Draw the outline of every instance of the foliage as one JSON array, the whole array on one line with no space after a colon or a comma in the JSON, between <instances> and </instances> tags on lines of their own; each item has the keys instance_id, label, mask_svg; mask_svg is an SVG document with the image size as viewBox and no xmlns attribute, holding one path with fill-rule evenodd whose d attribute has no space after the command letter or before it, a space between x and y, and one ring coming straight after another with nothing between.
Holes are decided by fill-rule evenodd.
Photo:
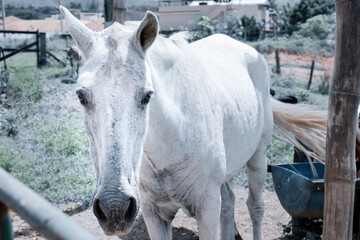
<instances>
[{"instance_id":1,"label":"foliage","mask_svg":"<svg viewBox=\"0 0 360 240\"><path fill-rule=\"evenodd\" d=\"M71 74L71 70L69 68L57 67L49 66L51 67L46 67L42 68L42 74L44 74L48 77L46 78L57 78L61 77L70 76Z\"/></svg>"},{"instance_id":2,"label":"foliage","mask_svg":"<svg viewBox=\"0 0 360 240\"><path fill-rule=\"evenodd\" d=\"M307 90L307 82L297 79L290 75L279 75L275 74L271 76L271 88L275 90L277 96L286 95L293 95L298 99L300 103L319 105L323 108L327 104L328 100L328 96L322 91L319 83L313 82L310 90Z\"/></svg>"},{"instance_id":3,"label":"foliage","mask_svg":"<svg viewBox=\"0 0 360 240\"><path fill-rule=\"evenodd\" d=\"M329 86L331 75L330 73L327 73L323 75L321 79L321 83L318 86L318 91L320 94L327 95L329 94Z\"/></svg>"},{"instance_id":4,"label":"foliage","mask_svg":"<svg viewBox=\"0 0 360 240\"><path fill-rule=\"evenodd\" d=\"M278 6L276 2L276 0L269 0L269 3L270 9L277 11L278 10Z\"/></svg>"},{"instance_id":5,"label":"foliage","mask_svg":"<svg viewBox=\"0 0 360 240\"><path fill-rule=\"evenodd\" d=\"M256 22L255 18L253 17L250 18L244 15L244 16L241 17L241 25L243 26L244 30L244 38L248 41L254 41L259 39L260 34L261 30L261 26L260 24Z\"/></svg>"},{"instance_id":6,"label":"foliage","mask_svg":"<svg viewBox=\"0 0 360 240\"><path fill-rule=\"evenodd\" d=\"M97 6L96 6L95 2L92 2L88 8L88 10L93 11L97 10Z\"/></svg>"},{"instance_id":7,"label":"foliage","mask_svg":"<svg viewBox=\"0 0 360 240\"><path fill-rule=\"evenodd\" d=\"M54 14L58 13L58 9L57 9L53 7L45 6L36 8L36 9L30 5L27 7L19 7L21 8L16 7L11 4L6 4L5 8L6 14L6 16L17 16L15 13L19 11L22 12L25 10L29 10L25 12L27 12L31 14L32 15L36 14L37 16L37 18L32 18L35 16L24 16L27 17L31 17L29 18L23 18L26 19L43 19L47 17L49 17L53 14Z\"/></svg>"},{"instance_id":8,"label":"foliage","mask_svg":"<svg viewBox=\"0 0 360 240\"><path fill-rule=\"evenodd\" d=\"M64 74L69 71L58 68L44 68L40 70L31 69L12 71L10 80L11 88L10 101L14 101L14 108L7 110L4 115L0 110L0 135L8 137L0 137L0 165L15 177L52 202L57 202L66 200L81 201L90 199L94 188L95 175L90 158L88 148L88 142L83 126L79 106L75 105L76 99L75 93L69 96L68 92L72 90L72 86L59 85L59 79L53 79L52 77ZM10 135L10 131L15 133Z\"/></svg>"},{"instance_id":9,"label":"foliage","mask_svg":"<svg viewBox=\"0 0 360 240\"><path fill-rule=\"evenodd\" d=\"M210 18L206 16L200 15L196 25L196 29L194 32L192 41L195 41L209 36L214 34L219 33L225 34L235 39L240 40L244 40L253 41L258 39L260 35L261 28L261 24L256 22L254 17L241 16L237 14L230 14L226 20L226 25L224 26L218 21Z\"/></svg>"},{"instance_id":10,"label":"foliage","mask_svg":"<svg viewBox=\"0 0 360 240\"><path fill-rule=\"evenodd\" d=\"M206 16L200 15L199 14L199 19L196 24L196 30L194 33L193 37L193 41L195 41L209 36L217 33L221 33L222 31L222 27L220 23L216 20L214 20Z\"/></svg>"},{"instance_id":11,"label":"foliage","mask_svg":"<svg viewBox=\"0 0 360 240\"><path fill-rule=\"evenodd\" d=\"M41 100L43 93L43 86L42 82L38 81L38 76L39 72L35 69L31 71L20 69L12 74L15 76L10 80L10 90L9 96L13 98L14 100L24 102L33 102L35 103Z\"/></svg>"},{"instance_id":12,"label":"foliage","mask_svg":"<svg viewBox=\"0 0 360 240\"><path fill-rule=\"evenodd\" d=\"M299 31L296 32L296 34L307 38L323 40L328 39L330 34L332 34L332 40L336 39L334 34L336 25L335 24L335 15L333 14L331 15L318 15L309 19L304 23L299 26Z\"/></svg>"},{"instance_id":13,"label":"foliage","mask_svg":"<svg viewBox=\"0 0 360 240\"><path fill-rule=\"evenodd\" d=\"M308 19L314 16L322 14L327 14L325 15L331 14L335 12L335 6L333 0L302 0L298 3L296 3L293 8L289 4L283 8L283 12L282 17L286 22L288 26L288 30L290 35L295 31L298 31L300 28L300 24L304 23Z\"/></svg>"},{"instance_id":14,"label":"foliage","mask_svg":"<svg viewBox=\"0 0 360 240\"><path fill-rule=\"evenodd\" d=\"M33 19L39 19L39 16L36 10L32 9L20 9L16 11L15 10L14 16L19 18L28 20Z\"/></svg>"},{"instance_id":15,"label":"foliage","mask_svg":"<svg viewBox=\"0 0 360 240\"><path fill-rule=\"evenodd\" d=\"M244 29L244 25L242 23L242 19L240 15L236 14L231 14L227 16L226 26L223 33L235 39L239 40L244 38L244 33L245 33Z\"/></svg>"},{"instance_id":16,"label":"foliage","mask_svg":"<svg viewBox=\"0 0 360 240\"><path fill-rule=\"evenodd\" d=\"M285 49L293 51L302 52L306 52L308 51L322 53L327 53L334 54L335 33L336 27L335 14L327 15L323 14L321 15L317 15L304 20L306 22L297 24L297 31L291 30L292 34L291 36L288 35L280 37L274 38L267 38L254 42L248 42L248 44L254 47L259 51L264 51L276 49Z\"/></svg>"},{"instance_id":17,"label":"foliage","mask_svg":"<svg viewBox=\"0 0 360 240\"><path fill-rule=\"evenodd\" d=\"M72 9L81 9L81 3L70 2L70 4L69 8Z\"/></svg>"}]
</instances>

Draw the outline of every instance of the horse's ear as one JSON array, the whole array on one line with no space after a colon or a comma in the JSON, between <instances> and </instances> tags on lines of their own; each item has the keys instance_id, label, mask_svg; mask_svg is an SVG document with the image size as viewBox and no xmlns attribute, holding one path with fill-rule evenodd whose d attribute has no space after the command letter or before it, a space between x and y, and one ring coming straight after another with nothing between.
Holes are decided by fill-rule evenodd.
<instances>
[{"instance_id":1,"label":"horse's ear","mask_svg":"<svg viewBox=\"0 0 360 240\"><path fill-rule=\"evenodd\" d=\"M59 6L59 8L64 17L69 32L77 44L82 54L85 58L85 60L88 56L91 49L93 45L94 40L94 32L88 28L81 22L70 13L68 9L62 6Z\"/></svg>"},{"instance_id":2,"label":"horse's ear","mask_svg":"<svg viewBox=\"0 0 360 240\"><path fill-rule=\"evenodd\" d=\"M157 18L154 13L148 11L145 16L135 34L133 38L133 41L136 48L139 52L144 54L147 50L152 44L155 40L158 34L159 24Z\"/></svg>"}]
</instances>

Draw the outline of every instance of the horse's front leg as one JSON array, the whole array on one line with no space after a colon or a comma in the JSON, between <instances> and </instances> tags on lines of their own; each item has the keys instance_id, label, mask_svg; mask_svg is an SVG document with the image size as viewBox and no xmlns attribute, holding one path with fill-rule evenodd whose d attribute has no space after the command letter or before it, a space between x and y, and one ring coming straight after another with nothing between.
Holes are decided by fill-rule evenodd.
<instances>
[{"instance_id":1,"label":"horse's front leg","mask_svg":"<svg viewBox=\"0 0 360 240\"><path fill-rule=\"evenodd\" d=\"M207 189L206 194L201 199L199 204L197 208L195 217L198 225L199 237L200 240L217 240L217 233L220 216L221 204L221 200L220 187L213 187Z\"/></svg>"},{"instance_id":2,"label":"horse's front leg","mask_svg":"<svg viewBox=\"0 0 360 240\"><path fill-rule=\"evenodd\" d=\"M164 212L153 204L149 204L143 203L145 204L141 204L141 207L143 216L146 226L148 232L151 240L171 240L172 238L172 221L174 217L175 214L173 215L168 214Z\"/></svg>"}]
</instances>

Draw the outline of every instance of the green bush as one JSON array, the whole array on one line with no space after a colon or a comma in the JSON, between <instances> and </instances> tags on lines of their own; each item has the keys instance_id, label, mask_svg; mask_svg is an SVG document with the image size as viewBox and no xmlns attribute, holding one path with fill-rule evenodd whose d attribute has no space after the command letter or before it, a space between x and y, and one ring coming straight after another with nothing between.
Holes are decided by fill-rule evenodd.
<instances>
[{"instance_id":1,"label":"green bush","mask_svg":"<svg viewBox=\"0 0 360 240\"><path fill-rule=\"evenodd\" d=\"M19 18L28 20L33 19L39 19L38 12L34 9L20 9L16 11L15 10L14 16Z\"/></svg>"},{"instance_id":2,"label":"green bush","mask_svg":"<svg viewBox=\"0 0 360 240\"><path fill-rule=\"evenodd\" d=\"M32 71L21 69L16 69L18 70L13 72L9 84L10 88L9 97L14 99L15 101L28 102L33 102L35 103L41 100L43 93L44 87L43 83L39 79L39 74L38 70L34 69Z\"/></svg>"},{"instance_id":3,"label":"green bush","mask_svg":"<svg viewBox=\"0 0 360 240\"><path fill-rule=\"evenodd\" d=\"M261 24L257 23L254 17L241 16L237 14L230 14L226 20L226 26L224 26L218 21L210 18L206 16L199 16L199 20L197 22L196 26L196 30L194 31L192 40L195 41L209 36L217 33L221 33L229 36L235 39L240 40L254 41L258 39L260 35L261 29Z\"/></svg>"},{"instance_id":4,"label":"green bush","mask_svg":"<svg viewBox=\"0 0 360 240\"><path fill-rule=\"evenodd\" d=\"M276 96L287 95L292 95L296 97L301 103L311 104L325 106L328 102L328 97L325 92L320 92L321 84L313 82L310 90L307 90L307 82L302 80L297 79L291 75L283 75L272 74L271 77L271 88L276 91ZM323 77L328 81L327 77Z\"/></svg>"},{"instance_id":5,"label":"green bush","mask_svg":"<svg viewBox=\"0 0 360 240\"><path fill-rule=\"evenodd\" d=\"M241 25L243 26L244 30L244 36L247 41L255 41L259 39L260 34L261 30L261 26L260 24L256 22L255 18L253 17L250 18L244 15L244 16L241 17Z\"/></svg>"},{"instance_id":6,"label":"green bush","mask_svg":"<svg viewBox=\"0 0 360 240\"><path fill-rule=\"evenodd\" d=\"M196 29L194 32L193 39L191 40L195 41L209 36L217 33L221 33L222 31L222 27L220 23L219 22L208 17L207 16L199 15L199 19L196 24Z\"/></svg>"},{"instance_id":7,"label":"green bush","mask_svg":"<svg viewBox=\"0 0 360 240\"><path fill-rule=\"evenodd\" d=\"M226 21L226 26L223 33L235 39L240 40L244 38L245 31L242 23L241 16L238 14L229 14Z\"/></svg>"},{"instance_id":8,"label":"green bush","mask_svg":"<svg viewBox=\"0 0 360 240\"><path fill-rule=\"evenodd\" d=\"M297 80L290 76L281 75L273 74L271 77L271 84L272 88L293 89L291 88L297 87L299 83Z\"/></svg>"},{"instance_id":9,"label":"green bush","mask_svg":"<svg viewBox=\"0 0 360 240\"><path fill-rule=\"evenodd\" d=\"M328 38L330 34L335 32L335 16L333 15L330 16L326 15L318 15L309 19L304 23L300 25L300 29L295 33L303 37L307 37L307 38L323 40L328 39ZM332 36L334 37L334 33Z\"/></svg>"},{"instance_id":10,"label":"green bush","mask_svg":"<svg viewBox=\"0 0 360 240\"><path fill-rule=\"evenodd\" d=\"M59 85L59 79L53 79L54 73L59 73L58 69L45 68L41 70L31 69L13 72L10 79L11 89L10 100L15 102L14 107L6 112L6 117L0 114L0 132L2 136L11 129L17 133L11 137L0 137L0 166L28 186L52 202L57 202L66 200L81 201L90 199L95 186L95 174L90 157L88 140L83 126L82 119L79 109L74 107L71 103L77 102L76 95L72 93L73 86Z\"/></svg>"},{"instance_id":11,"label":"green bush","mask_svg":"<svg viewBox=\"0 0 360 240\"><path fill-rule=\"evenodd\" d=\"M322 14L327 14L325 15L331 14L335 12L335 6L333 0L302 0L298 3L296 3L292 8L289 4L283 8L282 18L284 19L288 27L289 34L291 35L294 31L298 31L300 28L300 24L305 23L307 19L308 19L314 16Z\"/></svg>"},{"instance_id":12,"label":"green bush","mask_svg":"<svg viewBox=\"0 0 360 240\"><path fill-rule=\"evenodd\" d=\"M294 90L294 93L295 97L300 101L298 102L303 102L303 103L311 101L310 100L310 95L309 91L308 91L304 89L298 88Z\"/></svg>"},{"instance_id":13,"label":"green bush","mask_svg":"<svg viewBox=\"0 0 360 240\"><path fill-rule=\"evenodd\" d=\"M320 94L324 95L328 95L329 93L329 86L331 75L328 71L327 73L323 75L321 79L321 83L318 85L317 90Z\"/></svg>"}]
</instances>

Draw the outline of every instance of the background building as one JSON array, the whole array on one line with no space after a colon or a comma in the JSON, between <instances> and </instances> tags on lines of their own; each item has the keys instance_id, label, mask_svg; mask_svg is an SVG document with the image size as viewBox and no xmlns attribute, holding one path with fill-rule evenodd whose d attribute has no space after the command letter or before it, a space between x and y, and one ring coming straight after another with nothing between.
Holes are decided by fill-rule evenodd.
<instances>
[{"instance_id":1,"label":"background building","mask_svg":"<svg viewBox=\"0 0 360 240\"><path fill-rule=\"evenodd\" d=\"M164 31L189 30L195 29L199 16L203 15L209 17L214 20L217 20L222 23L226 23L226 17L230 14L238 14L242 16L245 15L249 17L253 17L257 22L264 23L264 25L269 22L268 0L234 0L230 2L198 1L188 1L187 5L183 4L187 1L178 1L160 1L159 8L157 14L159 18L161 30ZM169 3L165 7L161 2Z\"/></svg>"}]
</instances>

